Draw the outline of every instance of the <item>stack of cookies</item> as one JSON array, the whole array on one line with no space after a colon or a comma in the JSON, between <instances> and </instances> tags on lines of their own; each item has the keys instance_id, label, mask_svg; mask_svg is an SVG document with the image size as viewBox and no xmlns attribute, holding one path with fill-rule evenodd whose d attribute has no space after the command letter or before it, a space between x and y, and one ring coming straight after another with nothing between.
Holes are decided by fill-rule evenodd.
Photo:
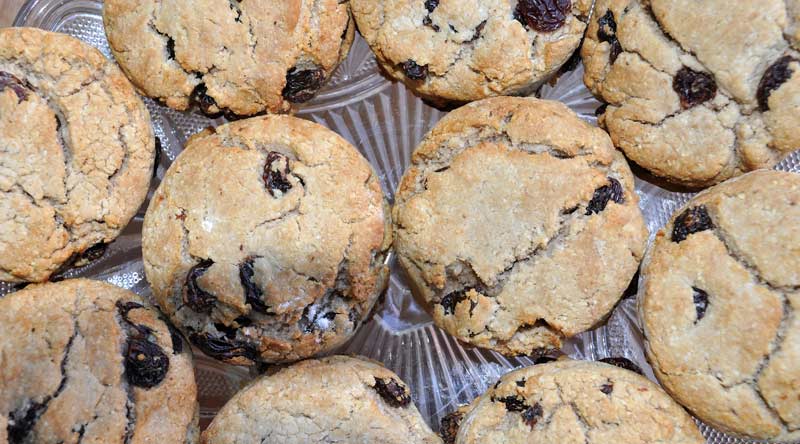
<instances>
[{"instance_id":1,"label":"stack of cookies","mask_svg":"<svg viewBox=\"0 0 800 444\"><path fill-rule=\"evenodd\" d=\"M703 443L704 438L691 415L720 430L741 437L786 442L800 440L800 175L769 170L800 145L800 3L794 0L688 1L674 0L410 0L154 1L106 0L102 21L117 65L89 46L65 35L28 28L0 29L0 279L19 289L0 300L0 444L103 442L230 443ZM505 355L538 357L535 365L509 372L478 398L445 416L435 433L417 408L408 384L377 362L334 354L369 320L389 282L389 257L395 254L415 298L426 307L438 327L465 344ZM434 106L453 109L419 143L389 205L379 174L352 144L324 126L287 115L319 93L347 55L357 27L385 73ZM134 217L150 191L156 145L148 111L136 91L173 109L232 120L192 135L152 192L142 222L142 260L152 298L89 279L62 279L65 271L98 259ZM605 324L631 283L638 284L638 311L648 363L660 386L646 378L637 365L623 358L594 362L555 358L568 340ZM192 347L214 360L261 370L263 374L233 397L201 434ZM581 56L586 87L602 102L595 128L561 103L527 98ZM669 187L698 191L650 241L631 166L641 177Z\"/></svg>"}]
</instances>

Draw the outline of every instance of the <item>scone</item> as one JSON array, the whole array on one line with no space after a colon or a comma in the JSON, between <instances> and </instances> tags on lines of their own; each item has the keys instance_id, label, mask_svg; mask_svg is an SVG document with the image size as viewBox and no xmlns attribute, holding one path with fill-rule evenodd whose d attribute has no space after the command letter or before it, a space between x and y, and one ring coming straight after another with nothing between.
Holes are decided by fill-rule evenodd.
<instances>
[{"instance_id":1,"label":"scone","mask_svg":"<svg viewBox=\"0 0 800 444\"><path fill-rule=\"evenodd\" d=\"M567 360L528 367L508 373L494 386L472 403L458 427L455 444L576 443L609 443L632 444L666 443L681 444L701 444L706 443L692 418L659 387L644 377L623 369L597 362Z\"/></svg>"},{"instance_id":2,"label":"scone","mask_svg":"<svg viewBox=\"0 0 800 444\"><path fill-rule=\"evenodd\" d=\"M371 47L384 71L422 96L437 103L464 102L500 95L529 94L561 67L579 46L591 11L592 0L351 0L351 5L359 30Z\"/></svg>"},{"instance_id":3,"label":"scone","mask_svg":"<svg viewBox=\"0 0 800 444\"><path fill-rule=\"evenodd\" d=\"M408 271L413 291L429 303L435 323L460 340L509 355L540 353L559 348L563 337L571 337L602 322L615 306L637 269L648 237L629 167L603 131L582 121L563 104L535 99L502 97L474 102L450 113L427 134L412 156L411 164L400 183L393 212L396 251L401 264Z\"/></svg>"},{"instance_id":4,"label":"scone","mask_svg":"<svg viewBox=\"0 0 800 444\"><path fill-rule=\"evenodd\" d=\"M786 442L800 439L800 174L759 170L730 180L701 193L676 212L671 221L658 234L648 254L643 270L644 283L640 309L649 360L659 381L676 399L704 421L724 431L748 437Z\"/></svg>"},{"instance_id":5,"label":"scone","mask_svg":"<svg viewBox=\"0 0 800 444\"><path fill-rule=\"evenodd\" d=\"M0 299L0 444L40 443L100 443L119 444L153 442L174 444L195 443L199 434L195 379L190 348L176 331L160 317L160 313L134 293L103 282L77 279L31 286Z\"/></svg>"},{"instance_id":6,"label":"scone","mask_svg":"<svg viewBox=\"0 0 800 444\"><path fill-rule=\"evenodd\" d=\"M397 375L376 363L344 356L333 356L317 360L307 360L286 368L273 375L261 377L234 396L219 412L200 438L202 444L297 444L330 443L438 444L442 441L429 429L413 403L409 389Z\"/></svg>"},{"instance_id":7,"label":"scone","mask_svg":"<svg viewBox=\"0 0 800 444\"><path fill-rule=\"evenodd\" d=\"M213 357L233 364L273 363L297 360L334 348L349 338L368 314L388 281L388 268L384 262L391 239L390 215L376 174L355 148L338 135L315 123L287 116L272 116L247 119L202 132L192 137L165 175L148 208L143 225L143 254L146 275L158 304L202 351Z\"/></svg>"},{"instance_id":8,"label":"scone","mask_svg":"<svg viewBox=\"0 0 800 444\"><path fill-rule=\"evenodd\" d=\"M596 96L608 104L598 122L607 129L613 141L633 162L671 182L695 188L709 186L751 170L771 167L800 145L800 45L797 24L800 20L800 2L796 0L707 0L700 2L689 0L598 0L581 50L585 67L585 83Z\"/></svg>"},{"instance_id":9,"label":"scone","mask_svg":"<svg viewBox=\"0 0 800 444\"><path fill-rule=\"evenodd\" d=\"M348 3L337 0L254 0L248 1L208 0L105 0L103 14L106 33L113 54L127 75L144 94L178 110L185 110L193 104L209 116L226 112L230 117L250 115L266 112L288 112L294 104L310 100L331 76L339 63L345 59L354 37Z\"/></svg>"},{"instance_id":10,"label":"scone","mask_svg":"<svg viewBox=\"0 0 800 444\"><path fill-rule=\"evenodd\" d=\"M141 205L146 196L152 172L154 155L154 139L147 110L122 72L94 48L72 37L31 28L0 28L0 281L21 282L39 282L47 280L53 273L79 259L88 249L91 257L117 237Z\"/></svg>"}]
</instances>

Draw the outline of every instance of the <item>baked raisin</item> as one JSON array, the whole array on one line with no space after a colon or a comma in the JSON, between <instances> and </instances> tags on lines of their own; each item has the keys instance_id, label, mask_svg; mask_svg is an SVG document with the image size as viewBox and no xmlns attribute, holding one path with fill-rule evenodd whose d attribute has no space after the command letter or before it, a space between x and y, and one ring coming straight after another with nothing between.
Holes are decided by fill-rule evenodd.
<instances>
[{"instance_id":1,"label":"baked raisin","mask_svg":"<svg viewBox=\"0 0 800 444\"><path fill-rule=\"evenodd\" d=\"M325 74L323 70L319 68L307 69L300 69L293 67L286 73L286 84L282 92L282 96L287 100L294 103L302 103L311 99L318 91L322 86L325 79Z\"/></svg>"},{"instance_id":2,"label":"baked raisin","mask_svg":"<svg viewBox=\"0 0 800 444\"><path fill-rule=\"evenodd\" d=\"M32 88L28 83L21 80L8 72L0 71L0 92L9 87L17 96L19 102L25 101L27 99Z\"/></svg>"},{"instance_id":3,"label":"baked raisin","mask_svg":"<svg viewBox=\"0 0 800 444\"><path fill-rule=\"evenodd\" d=\"M611 200L619 204L624 203L624 194L621 183L614 178L608 177L609 183L595 190L592 198L587 206L586 215L597 214L603 211Z\"/></svg>"},{"instance_id":4,"label":"baked raisin","mask_svg":"<svg viewBox=\"0 0 800 444\"><path fill-rule=\"evenodd\" d=\"M454 444L460 424L464 417L464 413L457 411L455 411L445 416L441 419L439 433L445 444Z\"/></svg>"},{"instance_id":5,"label":"baked raisin","mask_svg":"<svg viewBox=\"0 0 800 444\"><path fill-rule=\"evenodd\" d=\"M209 95L206 85L204 83L200 83L195 87L190 96L190 101L199 107L204 114L210 117L215 117L220 114L220 110L214 98Z\"/></svg>"},{"instance_id":6,"label":"baked raisin","mask_svg":"<svg viewBox=\"0 0 800 444\"><path fill-rule=\"evenodd\" d=\"M539 403L535 403L533 406L528 408L522 412L522 417L524 421L529 427L534 428L537 423L543 416L543 409Z\"/></svg>"},{"instance_id":7,"label":"baked raisin","mask_svg":"<svg viewBox=\"0 0 800 444\"><path fill-rule=\"evenodd\" d=\"M682 67L673 79L673 89L679 96L681 105L683 109L688 109L708 101L714 98L717 92L717 86L713 78L710 74L703 72L695 71L687 67Z\"/></svg>"},{"instance_id":8,"label":"baked raisin","mask_svg":"<svg viewBox=\"0 0 800 444\"><path fill-rule=\"evenodd\" d=\"M197 347L207 355L213 358L221 360L228 360L239 357L243 357L255 362L259 354L253 345L244 342L233 340L225 336L213 337L204 333L191 333L190 339Z\"/></svg>"},{"instance_id":9,"label":"baked raisin","mask_svg":"<svg viewBox=\"0 0 800 444\"><path fill-rule=\"evenodd\" d=\"M426 15L423 19L423 25L429 27L435 31L435 32L439 32L440 31L440 27L432 22L431 17Z\"/></svg>"},{"instance_id":10,"label":"baked raisin","mask_svg":"<svg viewBox=\"0 0 800 444\"><path fill-rule=\"evenodd\" d=\"M169 359L160 346L151 342L144 338L130 337L128 340L127 349L125 355L125 373L129 382L133 385L144 388L151 388L156 386L162 382L168 372L169 366Z\"/></svg>"},{"instance_id":11,"label":"baked raisin","mask_svg":"<svg viewBox=\"0 0 800 444\"><path fill-rule=\"evenodd\" d=\"M695 324L699 321L705 316L709 302L709 297L708 293L703 290L696 287L692 287L693 293L693 302L695 306L696 312L696 317Z\"/></svg>"},{"instance_id":12,"label":"baked raisin","mask_svg":"<svg viewBox=\"0 0 800 444\"><path fill-rule=\"evenodd\" d=\"M520 380L518 380L515 382L518 387L524 387L526 384L526 379L524 378Z\"/></svg>"},{"instance_id":13,"label":"baked raisin","mask_svg":"<svg viewBox=\"0 0 800 444\"><path fill-rule=\"evenodd\" d=\"M428 73L428 65L418 65L415 61L411 60L407 60L401 64L401 67L406 76L410 79L415 80L423 80L427 77Z\"/></svg>"},{"instance_id":14,"label":"baked raisin","mask_svg":"<svg viewBox=\"0 0 800 444\"><path fill-rule=\"evenodd\" d=\"M167 37L167 45L166 45L168 56L171 59L175 59L176 55L175 54L175 42L173 38L171 37Z\"/></svg>"},{"instance_id":15,"label":"baked raisin","mask_svg":"<svg viewBox=\"0 0 800 444\"><path fill-rule=\"evenodd\" d=\"M643 373L640 367L628 359L623 357L609 357L607 358L600 359L600 363L601 362L612 365L643 375Z\"/></svg>"},{"instance_id":16,"label":"baked raisin","mask_svg":"<svg viewBox=\"0 0 800 444\"><path fill-rule=\"evenodd\" d=\"M44 403L39 403L30 401L23 407L9 413L9 418L7 429L7 434L8 444L21 444L28 441L27 439L35 426L37 421L44 411L50 398L47 396Z\"/></svg>"},{"instance_id":17,"label":"baked raisin","mask_svg":"<svg viewBox=\"0 0 800 444\"><path fill-rule=\"evenodd\" d=\"M260 313L269 314L275 314L270 312L269 308L263 301L263 292L254 281L254 258L250 257L239 265L239 274L241 283L244 290L245 299L248 304L250 304L252 309Z\"/></svg>"},{"instance_id":18,"label":"baked raisin","mask_svg":"<svg viewBox=\"0 0 800 444\"><path fill-rule=\"evenodd\" d=\"M449 293L442 297L441 301L438 303L442 306L445 315L454 315L456 306L461 302L467 299L466 293L470 289L463 289Z\"/></svg>"},{"instance_id":19,"label":"baked raisin","mask_svg":"<svg viewBox=\"0 0 800 444\"><path fill-rule=\"evenodd\" d=\"M425 0L425 6L426 10L430 13L434 11L437 6L438 8L439 2L439 0Z\"/></svg>"},{"instance_id":20,"label":"baked raisin","mask_svg":"<svg viewBox=\"0 0 800 444\"><path fill-rule=\"evenodd\" d=\"M492 399L493 402L500 402L504 404L507 411L516 412L521 412L526 411L527 407L524 400L516 396L507 396L502 398Z\"/></svg>"},{"instance_id":21,"label":"baked raisin","mask_svg":"<svg viewBox=\"0 0 800 444\"><path fill-rule=\"evenodd\" d=\"M408 405L411 401L410 392L406 386L392 378L388 379L376 378L374 388L381 397L390 405L396 407L403 407Z\"/></svg>"},{"instance_id":22,"label":"baked raisin","mask_svg":"<svg viewBox=\"0 0 800 444\"><path fill-rule=\"evenodd\" d=\"M601 392L607 395L611 394L613 391L613 387L614 389L613 383L609 382L607 383L602 385L600 389Z\"/></svg>"},{"instance_id":23,"label":"baked raisin","mask_svg":"<svg viewBox=\"0 0 800 444\"><path fill-rule=\"evenodd\" d=\"M622 52L622 47L617 36L617 24L613 13L611 10L607 10L606 14L601 17L598 21L598 25L599 25L597 34L599 42L607 42L610 46L610 63L613 64Z\"/></svg>"},{"instance_id":24,"label":"baked raisin","mask_svg":"<svg viewBox=\"0 0 800 444\"><path fill-rule=\"evenodd\" d=\"M533 29L539 32L552 32L562 27L565 23L572 6L571 0L519 0L514 11L514 18L521 23L528 29Z\"/></svg>"},{"instance_id":25,"label":"baked raisin","mask_svg":"<svg viewBox=\"0 0 800 444\"><path fill-rule=\"evenodd\" d=\"M195 312L209 314L216 302L216 297L210 293L201 288L197 281L214 263L212 259L202 259L199 263L192 267L187 275L185 283L186 289L184 298L184 302Z\"/></svg>"},{"instance_id":26,"label":"baked raisin","mask_svg":"<svg viewBox=\"0 0 800 444\"><path fill-rule=\"evenodd\" d=\"M289 169L289 159L282 154L274 151L270 151L267 156L265 167L262 177L265 183L266 188L273 197L278 197L277 192L285 193L292 188L292 184L288 181Z\"/></svg>"},{"instance_id":27,"label":"baked raisin","mask_svg":"<svg viewBox=\"0 0 800 444\"><path fill-rule=\"evenodd\" d=\"M691 234L707 230L713 229L714 225L709 215L705 206L702 205L690 208L685 211L675 219L671 238L674 243L679 243L687 238Z\"/></svg>"},{"instance_id":28,"label":"baked raisin","mask_svg":"<svg viewBox=\"0 0 800 444\"><path fill-rule=\"evenodd\" d=\"M790 56L784 56L771 65L765 72L758 86L757 93L757 98L760 110L763 112L769 109L768 99L772 92L788 81L793 73L789 65L793 62L799 62L799 60Z\"/></svg>"},{"instance_id":29,"label":"baked raisin","mask_svg":"<svg viewBox=\"0 0 800 444\"><path fill-rule=\"evenodd\" d=\"M179 331L170 323L164 319L165 324L167 325L170 336L173 354L179 354L183 352L183 337Z\"/></svg>"}]
</instances>

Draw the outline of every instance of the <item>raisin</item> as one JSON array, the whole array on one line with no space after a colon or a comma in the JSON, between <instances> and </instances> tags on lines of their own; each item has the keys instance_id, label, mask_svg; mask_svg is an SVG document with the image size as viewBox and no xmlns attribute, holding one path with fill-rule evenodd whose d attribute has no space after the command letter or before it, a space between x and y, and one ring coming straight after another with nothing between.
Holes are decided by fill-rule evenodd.
<instances>
[{"instance_id":1,"label":"raisin","mask_svg":"<svg viewBox=\"0 0 800 444\"><path fill-rule=\"evenodd\" d=\"M610 395L613 391L613 387L614 389L613 383L609 382L607 383L602 385L600 389L601 392L607 395Z\"/></svg>"},{"instance_id":2,"label":"raisin","mask_svg":"<svg viewBox=\"0 0 800 444\"><path fill-rule=\"evenodd\" d=\"M401 68L407 77L412 80L423 80L427 77L428 73L428 65L418 65L415 61L411 60L407 60L401 64Z\"/></svg>"},{"instance_id":3,"label":"raisin","mask_svg":"<svg viewBox=\"0 0 800 444\"><path fill-rule=\"evenodd\" d=\"M156 386L162 382L168 372L169 366L169 359L159 346L143 338L132 337L128 339L127 350L125 354L125 373L129 381L132 385L144 388L151 388Z\"/></svg>"},{"instance_id":4,"label":"raisin","mask_svg":"<svg viewBox=\"0 0 800 444\"><path fill-rule=\"evenodd\" d=\"M293 185L288 181L289 169L289 159L282 154L271 150L268 154L262 177L265 183L267 189L273 197L277 197L277 191L285 193L291 189Z\"/></svg>"},{"instance_id":5,"label":"raisin","mask_svg":"<svg viewBox=\"0 0 800 444\"><path fill-rule=\"evenodd\" d=\"M674 243L679 243L687 238L691 234L707 230L713 229L714 225L709 215L705 206L701 205L696 207L689 208L675 219L671 238Z\"/></svg>"},{"instance_id":6,"label":"raisin","mask_svg":"<svg viewBox=\"0 0 800 444\"><path fill-rule=\"evenodd\" d=\"M406 386L392 378L388 379L388 380L376 377L374 388L381 397L390 405L396 407L402 407L406 406L410 403L411 399L409 391Z\"/></svg>"},{"instance_id":7,"label":"raisin","mask_svg":"<svg viewBox=\"0 0 800 444\"><path fill-rule=\"evenodd\" d=\"M327 312L323 314L316 310L313 315L310 315L312 307L312 305L308 305L304 310L300 321L300 325L304 332L311 333L317 330L321 326L319 322L321 319L332 320L336 317L336 312ZM326 327L329 328L330 324ZM333 297L332 295L327 297Z\"/></svg>"},{"instance_id":8,"label":"raisin","mask_svg":"<svg viewBox=\"0 0 800 444\"><path fill-rule=\"evenodd\" d=\"M117 301L115 304L119 313L122 318L129 322L127 319L128 312L134 309L144 308L142 304L135 302L127 302Z\"/></svg>"},{"instance_id":9,"label":"raisin","mask_svg":"<svg viewBox=\"0 0 800 444\"><path fill-rule=\"evenodd\" d=\"M0 71L0 91L10 88L17 96L19 104L27 99L32 88L28 83L21 80L8 72Z\"/></svg>"},{"instance_id":10,"label":"raisin","mask_svg":"<svg viewBox=\"0 0 800 444\"><path fill-rule=\"evenodd\" d=\"M696 317L695 324L699 321L705 316L709 302L709 297L708 293L701 289L692 286L693 292L693 302L695 306L696 312Z\"/></svg>"},{"instance_id":11,"label":"raisin","mask_svg":"<svg viewBox=\"0 0 800 444\"><path fill-rule=\"evenodd\" d=\"M432 13L439 4L439 0L425 0L425 6L426 10L430 13Z\"/></svg>"},{"instance_id":12,"label":"raisin","mask_svg":"<svg viewBox=\"0 0 800 444\"><path fill-rule=\"evenodd\" d=\"M173 348L173 354L179 354L183 352L183 337L181 334L172 324L165 320L164 321L168 328L171 340L172 350Z\"/></svg>"},{"instance_id":13,"label":"raisin","mask_svg":"<svg viewBox=\"0 0 800 444\"><path fill-rule=\"evenodd\" d=\"M539 403L535 403L532 407L528 408L522 413L522 417L524 421L529 427L534 428L538 422L543 416L543 409Z\"/></svg>"},{"instance_id":14,"label":"raisin","mask_svg":"<svg viewBox=\"0 0 800 444\"><path fill-rule=\"evenodd\" d=\"M168 56L171 60L176 58L175 53L175 42L173 38L171 37L166 37L168 38L166 47L167 49Z\"/></svg>"},{"instance_id":15,"label":"raisin","mask_svg":"<svg viewBox=\"0 0 800 444\"><path fill-rule=\"evenodd\" d=\"M504 404L507 411L516 412L521 412L526 411L527 407L524 400L516 396L507 396L505 397L496 399L492 399L493 402L501 402Z\"/></svg>"},{"instance_id":16,"label":"raisin","mask_svg":"<svg viewBox=\"0 0 800 444\"><path fill-rule=\"evenodd\" d=\"M621 183L614 178L608 177L609 184L596 189L592 198L587 207L585 215L597 214L603 211L606 207L609 201L613 200L615 202L620 204L624 202L624 195Z\"/></svg>"},{"instance_id":17,"label":"raisin","mask_svg":"<svg viewBox=\"0 0 800 444\"><path fill-rule=\"evenodd\" d=\"M187 275L185 283L186 288L184 300L191 309L196 312L209 314L211 311L216 301L216 297L200 287L197 281L214 263L212 259L202 259L199 263L192 267Z\"/></svg>"},{"instance_id":18,"label":"raisin","mask_svg":"<svg viewBox=\"0 0 800 444\"><path fill-rule=\"evenodd\" d=\"M438 303L442 306L445 315L454 315L456 306L461 302L467 299L466 293L470 289L463 289L449 293L442 297L441 301Z\"/></svg>"},{"instance_id":19,"label":"raisin","mask_svg":"<svg viewBox=\"0 0 800 444\"><path fill-rule=\"evenodd\" d=\"M204 114L210 117L215 117L219 115L220 111L214 98L209 95L206 85L204 83L200 83L195 87L190 96L190 101L199 107Z\"/></svg>"},{"instance_id":20,"label":"raisin","mask_svg":"<svg viewBox=\"0 0 800 444\"><path fill-rule=\"evenodd\" d=\"M539 32L551 32L560 28L565 24L567 16L572 7L571 0L519 0L514 11L514 18L521 23L528 29L533 29Z\"/></svg>"},{"instance_id":21,"label":"raisin","mask_svg":"<svg viewBox=\"0 0 800 444\"><path fill-rule=\"evenodd\" d=\"M190 335L190 340L202 351L207 355L213 358L221 360L228 360L239 357L243 357L252 361L256 361L258 354L257 350L250 344L239 341L232 340L226 336L214 337L204 334L194 333Z\"/></svg>"},{"instance_id":22,"label":"raisin","mask_svg":"<svg viewBox=\"0 0 800 444\"><path fill-rule=\"evenodd\" d=\"M294 103L302 103L311 99L317 92L321 88L325 78L325 74L323 70L318 68L298 70L297 66L287 70L286 83L281 95L287 100Z\"/></svg>"},{"instance_id":23,"label":"raisin","mask_svg":"<svg viewBox=\"0 0 800 444\"><path fill-rule=\"evenodd\" d=\"M769 105L768 101L769 97L773 91L781 87L791 76L793 72L788 65L792 62L798 62L799 60L790 56L784 56L771 65L765 72L758 86L757 93L757 98L760 110L763 112L769 110Z\"/></svg>"},{"instance_id":24,"label":"raisin","mask_svg":"<svg viewBox=\"0 0 800 444\"><path fill-rule=\"evenodd\" d=\"M617 30L617 26L613 12L609 9L605 15L601 17L598 21L599 28L597 33L599 41L609 43L610 47L610 61L612 65L623 51L622 47L616 34Z\"/></svg>"},{"instance_id":25,"label":"raisin","mask_svg":"<svg viewBox=\"0 0 800 444\"><path fill-rule=\"evenodd\" d=\"M454 411L442 418L440 424L439 434L444 442L446 444L454 444L460 424L464 417L464 413L458 411Z\"/></svg>"},{"instance_id":26,"label":"raisin","mask_svg":"<svg viewBox=\"0 0 800 444\"><path fill-rule=\"evenodd\" d=\"M7 433L8 444L19 444L26 442L36 423L39 418L44 412L47 403L30 402L27 406L10 412L8 420ZM45 401L49 401L48 397Z\"/></svg>"},{"instance_id":27,"label":"raisin","mask_svg":"<svg viewBox=\"0 0 800 444\"><path fill-rule=\"evenodd\" d=\"M524 387L526 383L526 379L524 378L520 380L518 380L515 382L518 387Z\"/></svg>"},{"instance_id":28,"label":"raisin","mask_svg":"<svg viewBox=\"0 0 800 444\"><path fill-rule=\"evenodd\" d=\"M703 72L695 71L687 67L683 67L675 76L673 82L673 89L679 96L681 105L683 109L688 109L708 101L714 98L717 92L717 86L713 78L710 74Z\"/></svg>"},{"instance_id":29,"label":"raisin","mask_svg":"<svg viewBox=\"0 0 800 444\"><path fill-rule=\"evenodd\" d=\"M253 280L254 274L254 258L250 257L239 265L239 274L241 283L243 287L246 302L251 305L252 309L258 312L266 314L275 314L269 311L269 307L262 301L263 291L257 286Z\"/></svg>"},{"instance_id":30,"label":"raisin","mask_svg":"<svg viewBox=\"0 0 800 444\"><path fill-rule=\"evenodd\" d=\"M440 27L432 22L430 16L425 16L423 19L423 25L432 28L435 32L439 32L440 31Z\"/></svg>"},{"instance_id":31,"label":"raisin","mask_svg":"<svg viewBox=\"0 0 800 444\"><path fill-rule=\"evenodd\" d=\"M484 20L474 29L473 36L470 40L467 41L467 43L470 43L475 41L479 39L486 25L487 21L485 20Z\"/></svg>"},{"instance_id":32,"label":"raisin","mask_svg":"<svg viewBox=\"0 0 800 444\"><path fill-rule=\"evenodd\" d=\"M610 357L606 358L600 359L600 363L601 362L612 365L643 375L643 373L640 367L628 359L623 357Z\"/></svg>"}]
</instances>

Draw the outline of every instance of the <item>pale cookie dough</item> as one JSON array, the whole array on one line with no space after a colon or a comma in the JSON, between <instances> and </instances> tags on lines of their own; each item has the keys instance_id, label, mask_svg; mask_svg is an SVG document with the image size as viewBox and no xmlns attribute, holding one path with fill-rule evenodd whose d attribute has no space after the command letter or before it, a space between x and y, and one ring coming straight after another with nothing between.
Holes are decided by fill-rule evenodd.
<instances>
[{"instance_id":1,"label":"pale cookie dough","mask_svg":"<svg viewBox=\"0 0 800 444\"><path fill-rule=\"evenodd\" d=\"M122 72L94 48L72 37L31 28L0 28L0 281L21 282L43 282L60 268L67 266L88 250L91 256L117 237L142 204L150 183L154 157L154 139L147 110Z\"/></svg>"},{"instance_id":2,"label":"pale cookie dough","mask_svg":"<svg viewBox=\"0 0 800 444\"><path fill-rule=\"evenodd\" d=\"M592 0L350 0L359 30L371 47L384 71L421 95L435 102L463 102L501 95L529 94L561 67L579 46L591 11Z\"/></svg>"},{"instance_id":3,"label":"pale cookie dough","mask_svg":"<svg viewBox=\"0 0 800 444\"><path fill-rule=\"evenodd\" d=\"M676 212L671 221L657 235L643 268L643 292L640 309L650 363L662 384L676 399L704 421L728 432L748 437L786 442L800 439L800 267L800 174L760 170L730 180L701 193Z\"/></svg>"},{"instance_id":4,"label":"pale cookie dough","mask_svg":"<svg viewBox=\"0 0 800 444\"><path fill-rule=\"evenodd\" d=\"M706 187L751 170L771 167L800 145L800 37L796 30L800 17L800 0L602 0L598 0L587 32L582 54L585 66L585 83L594 94L608 104L598 122L607 129L614 143L634 162L655 174L675 183L692 187Z\"/></svg>"},{"instance_id":5,"label":"pale cookie dough","mask_svg":"<svg viewBox=\"0 0 800 444\"><path fill-rule=\"evenodd\" d=\"M376 363L344 356L334 356L318 360L308 360L286 368L273 375L260 378L240 392L225 405L202 435L201 444L311 444L315 443L382 444L441 444L441 440L429 429L412 401L409 389L397 375Z\"/></svg>"},{"instance_id":6,"label":"pale cookie dough","mask_svg":"<svg viewBox=\"0 0 800 444\"><path fill-rule=\"evenodd\" d=\"M561 340L587 330L604 321L630 283L644 251L647 234L630 170L622 155L615 150L605 132L586 123L561 103L524 98L501 97L475 102L450 113L435 126L412 155L412 163L399 185L394 210L395 248L401 264L409 273L413 291L429 303L435 323L462 341L510 355L538 353L561 347Z\"/></svg>"},{"instance_id":7,"label":"pale cookie dough","mask_svg":"<svg viewBox=\"0 0 800 444\"><path fill-rule=\"evenodd\" d=\"M135 444L141 443L188 444L197 442L199 433L197 394L190 348L181 335L162 319L160 313L134 293L106 283L81 279L31 286L0 299L0 444L47 443L82 443Z\"/></svg>"},{"instance_id":8,"label":"pale cookie dough","mask_svg":"<svg viewBox=\"0 0 800 444\"><path fill-rule=\"evenodd\" d=\"M348 2L336 0L105 0L103 15L106 33L113 53L125 72L143 93L175 109L184 110L195 104L206 114L215 115L224 112L230 117L250 115L266 112L288 112L294 104L310 100L331 76L340 62L346 58L354 36L354 26L351 21Z\"/></svg>"},{"instance_id":9,"label":"pale cookie dough","mask_svg":"<svg viewBox=\"0 0 800 444\"><path fill-rule=\"evenodd\" d=\"M337 134L317 124L287 116L251 118L204 131L192 137L166 173L147 210L143 230L143 254L146 275L160 306L200 349L212 357L241 365L294 361L329 350L349 339L368 314L387 284L389 271L384 261L391 241L390 215L376 174L355 148Z\"/></svg>"}]
</instances>

